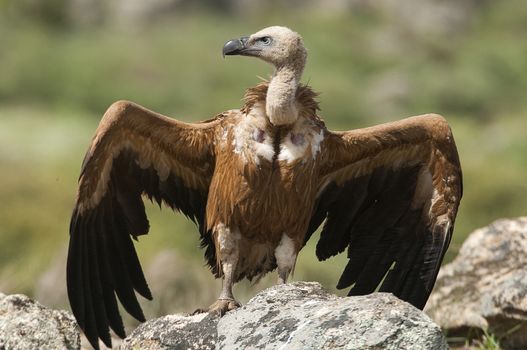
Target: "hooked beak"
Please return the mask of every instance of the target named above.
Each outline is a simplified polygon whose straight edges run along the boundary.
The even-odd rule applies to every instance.
[[[249,37],[245,36],[238,39],[233,39],[228,41],[223,47],[222,52],[224,58],[225,56],[226,55],[249,55],[249,53],[253,51],[251,50],[247,50],[246,44]]]

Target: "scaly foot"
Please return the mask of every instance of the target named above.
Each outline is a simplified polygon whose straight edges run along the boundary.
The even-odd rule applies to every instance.
[[[213,314],[219,315],[221,317],[227,312],[235,309],[241,306],[235,299],[219,299],[207,308],[203,309],[198,309],[193,312],[192,315],[208,312],[208,313]]]

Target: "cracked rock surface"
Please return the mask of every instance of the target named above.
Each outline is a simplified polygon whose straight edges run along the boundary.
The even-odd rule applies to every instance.
[[[174,315],[169,315],[147,321],[134,330],[124,341],[121,346],[121,349],[133,350],[137,349],[148,350],[179,350],[196,349],[211,350],[216,348],[217,338],[217,333],[216,328],[218,324],[218,317],[204,313],[192,316]]]
[[[11,295],[5,295],[0,292],[0,349],[4,350],[13,349],[80,349],[80,341],[79,330],[72,314],[63,310],[53,310],[46,307],[24,295],[19,294]]]
[[[454,261],[446,265],[441,269],[433,292],[425,310],[450,336],[459,336],[463,337],[486,330],[498,337],[502,346],[512,349],[527,349],[527,216],[515,219],[501,219],[486,227],[476,230],[467,238]]]
[[[447,343],[439,327],[432,322],[423,312],[387,293],[380,293],[364,296],[342,298],[331,294],[323,290],[319,283],[311,282],[297,282],[289,284],[272,287],[258,294],[242,307],[228,313],[221,319],[206,314],[191,316],[172,315],[149,321],[137,328],[123,343],[122,349],[134,349],[138,348],[151,350],[164,349],[428,349],[447,349]]]

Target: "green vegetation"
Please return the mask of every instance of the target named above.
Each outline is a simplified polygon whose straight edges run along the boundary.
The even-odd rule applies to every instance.
[[[527,8],[515,0],[477,5],[461,25],[446,31],[418,30],[380,10],[352,11],[329,15],[316,11],[298,11],[285,15],[275,10],[236,16],[190,11],[146,25],[122,27],[105,24],[97,27],[76,26],[68,21],[57,26],[40,21],[19,21],[13,16],[0,17],[0,196],[0,291],[32,294],[36,280],[67,245],[69,218],[75,195],[78,172],[85,150],[104,111],[116,99],[128,99],[165,114],[187,121],[202,120],[224,110],[240,106],[243,90],[271,72],[264,63],[241,57],[222,59],[220,49],[226,40],[271,24],[285,24],[302,33],[310,53],[304,80],[320,92],[321,114],[331,129],[352,129],[429,112],[441,113],[451,122],[464,170],[464,195],[447,261],[453,258],[467,234],[497,218],[527,215],[527,40]],[[152,205],[148,207],[152,234],[141,239],[137,246],[144,261],[149,261],[161,248],[172,247],[182,256],[196,264],[202,264],[195,227],[181,216],[163,211]],[[344,255],[323,263],[316,263],[312,244],[301,252],[295,278],[321,281],[328,289],[334,286],[343,267]],[[253,288],[247,284],[237,288],[244,290]]]
[[[485,330],[481,340],[478,340],[474,342],[474,344],[478,350],[501,350],[502,348],[498,339],[497,338],[494,334],[490,334],[489,332]]]
[[[469,339],[461,337],[446,337],[451,349],[456,350],[502,350],[499,339],[496,335],[491,333],[487,330],[483,330],[483,333],[479,330],[475,332],[480,336],[473,339]],[[463,344],[462,346],[458,344]]]

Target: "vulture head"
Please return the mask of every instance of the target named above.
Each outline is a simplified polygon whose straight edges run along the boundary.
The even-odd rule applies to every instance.
[[[296,93],[306,61],[307,53],[300,35],[288,28],[280,26],[272,26],[261,30],[249,36],[243,36],[238,39],[229,40],[223,47],[223,55],[239,55],[257,57],[273,65],[275,70],[268,87],[265,105],[265,113],[273,125],[284,125],[293,124],[298,118],[298,108],[296,100]]]
[[[223,55],[236,55],[251,56],[259,58],[273,65],[278,69],[282,67],[291,65],[302,66],[297,68],[303,69],[307,55],[302,38],[299,34],[286,27],[280,26],[272,26],[263,29],[249,36],[243,36],[237,39],[230,40],[223,46]]]

